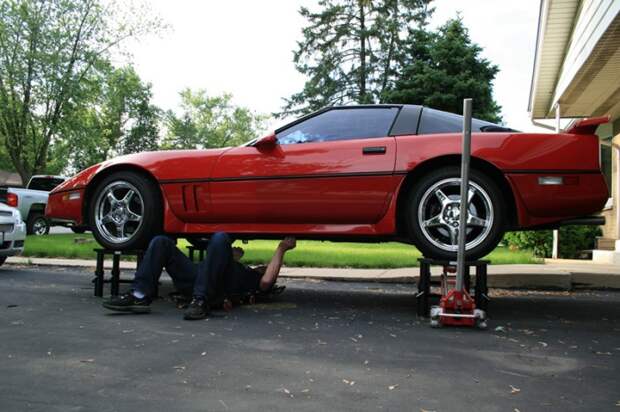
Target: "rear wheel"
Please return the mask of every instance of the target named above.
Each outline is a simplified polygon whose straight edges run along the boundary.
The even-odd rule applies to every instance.
[[[27,234],[40,236],[41,235],[45,235],[49,233],[50,228],[48,220],[44,216],[43,214],[39,213],[31,213],[28,219],[27,224]]]
[[[0,266],[2,266],[5,262],[7,258],[7,256],[0,256]]]
[[[117,250],[141,249],[146,247],[151,238],[161,232],[162,224],[162,203],[161,194],[157,185],[150,180],[134,172],[117,172],[107,177],[100,182],[91,198],[89,208],[90,227],[95,238],[105,248]]]
[[[458,247],[458,239],[460,212],[460,168],[453,166],[436,170],[422,177],[409,196],[407,216],[410,236],[415,244],[426,257],[438,259],[455,260]],[[471,260],[479,259],[492,251],[497,245],[503,236],[505,225],[504,201],[500,190],[495,182],[477,170],[472,169],[470,173],[470,183],[467,196],[468,212],[466,243],[466,259]]]

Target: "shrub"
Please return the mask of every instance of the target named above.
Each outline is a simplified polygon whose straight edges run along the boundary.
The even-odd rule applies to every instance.
[[[559,257],[564,258],[578,258],[581,251],[594,248],[596,237],[601,235],[601,229],[597,226],[567,226],[561,228],[559,234]],[[529,249],[538,257],[551,257],[553,237],[551,230],[543,230],[539,231],[533,231],[511,232],[506,234],[504,239],[510,248],[523,249]]]

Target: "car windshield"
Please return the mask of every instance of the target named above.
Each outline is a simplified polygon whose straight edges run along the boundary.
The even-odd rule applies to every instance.
[[[32,190],[49,191],[53,190],[53,189],[64,181],[64,179],[60,178],[40,177],[42,178],[32,178],[29,183],[27,188]]]

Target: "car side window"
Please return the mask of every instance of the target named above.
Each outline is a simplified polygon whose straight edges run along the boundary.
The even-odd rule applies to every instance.
[[[448,133],[461,133],[463,129],[463,116],[456,114],[423,107],[422,113],[418,131],[419,135],[427,134]],[[473,118],[472,121],[472,131],[475,132],[485,131],[485,128],[492,127],[507,130],[511,130],[489,122]]]
[[[384,137],[388,135],[391,126],[398,111],[396,107],[375,108],[333,109],[319,114],[292,126],[278,133],[277,137],[280,144],[291,144],[367,138]]]
[[[462,132],[463,120],[462,116],[455,114],[432,109],[424,107],[426,108],[423,108],[420,122],[418,130],[418,134],[453,133]]]

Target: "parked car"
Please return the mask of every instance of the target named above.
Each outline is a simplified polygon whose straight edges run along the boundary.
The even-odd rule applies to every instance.
[[[23,252],[24,242],[26,235],[26,224],[22,221],[20,211],[1,203],[0,204],[0,266],[5,262],[7,257],[20,254]]]
[[[415,244],[427,257],[452,259],[456,256],[460,205],[460,163],[462,116],[414,105],[366,105],[329,107],[285,125],[272,134],[233,148],[149,152],[118,157],[88,168],[51,191],[45,216],[72,220],[76,225],[89,224],[98,243],[109,249],[143,248],[152,236],[161,232],[193,240],[223,230],[240,239],[273,238],[291,234],[299,238],[377,242],[393,240]],[[472,128],[471,184],[467,194],[468,211],[467,252],[470,259],[482,257],[495,248],[505,231],[555,227],[567,223],[601,223],[588,215],[601,210],[609,195],[599,164],[599,142],[593,130],[607,118],[579,120],[570,130],[559,134],[522,133],[474,118]]]
[[[50,222],[45,216],[45,208],[48,198],[49,192],[61,183],[65,181],[66,177],[61,176],[39,175],[35,175],[30,180],[25,188],[8,187],[8,189],[0,190],[0,202],[19,209],[27,225],[27,234],[41,235],[49,233],[50,227],[52,223],[61,224],[65,222]]]

